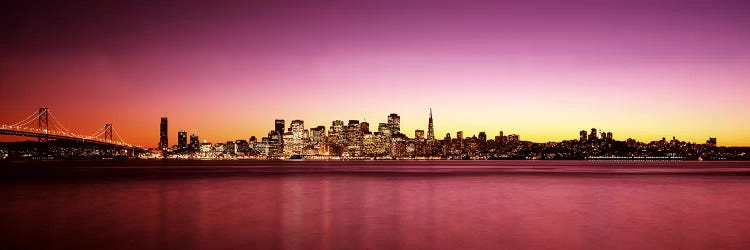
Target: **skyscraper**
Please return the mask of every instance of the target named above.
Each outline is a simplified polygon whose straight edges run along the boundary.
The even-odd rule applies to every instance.
[[[285,120],[281,119],[276,119],[275,122],[275,126],[274,131],[276,131],[279,135],[283,135],[285,128]]]
[[[390,138],[391,134],[390,128],[387,123],[379,123],[378,129],[378,133],[379,132],[385,136]]]
[[[415,139],[419,141],[421,141],[425,139],[424,136],[424,130],[418,129],[416,130],[415,131]]]
[[[318,127],[311,128],[311,142],[316,144],[324,142],[325,134],[325,126],[316,126]]]
[[[428,124],[428,130],[427,141],[430,143],[434,142],[435,138],[433,124],[432,111],[430,107],[429,119]]]
[[[388,125],[392,134],[396,134],[400,133],[400,116],[394,113],[391,113],[388,117]]]
[[[200,146],[200,143],[198,135],[195,134],[191,134],[190,137],[190,149],[191,151],[195,151],[199,150]]]
[[[333,120],[328,134],[331,143],[336,145],[341,146],[345,144],[345,133],[343,121],[339,120]]]
[[[183,150],[187,149],[188,146],[187,141],[187,132],[183,130],[179,130],[181,131],[178,131],[178,149]]]
[[[303,137],[304,125],[304,121],[300,120],[293,120],[290,124],[290,132],[292,132],[294,136],[295,139],[300,139]]]
[[[587,132],[586,130],[581,130],[579,133],[580,137],[580,141],[582,142],[586,141],[588,137]]]
[[[588,136],[588,140],[590,141],[594,141],[598,140],[598,136],[597,129],[592,127],[591,132]]]
[[[367,122],[361,122],[360,124],[360,128],[362,132],[362,134],[369,134],[371,133],[369,129],[369,123]]]
[[[160,134],[159,149],[163,150],[167,150],[168,146],[169,148],[168,141],[168,122],[167,117],[161,117],[160,128]]]
[[[486,133],[482,131],[483,132],[479,132],[478,137],[479,141],[483,143],[485,143],[487,141],[487,137]]]

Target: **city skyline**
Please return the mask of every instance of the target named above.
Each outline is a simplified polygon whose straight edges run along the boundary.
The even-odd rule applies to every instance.
[[[559,142],[572,140],[595,139],[606,139],[623,141],[630,139],[644,143],[658,141],[662,140],[666,138],[673,139],[679,139],[691,143],[701,144],[710,139],[716,140],[717,137],[707,137],[702,141],[692,141],[674,136],[664,136],[650,140],[641,140],[631,137],[619,135],[615,137],[613,131],[596,127],[589,128],[581,127],[582,130],[571,132],[569,137],[559,140],[538,141],[528,140],[522,140],[534,143]],[[363,123],[374,124],[375,126],[370,125],[373,133],[379,130],[377,124],[389,124],[389,120],[387,116],[386,119],[373,122],[367,122],[366,120],[346,119],[331,120],[328,124],[310,124],[304,125],[305,120],[301,119],[297,119],[289,120],[281,118],[275,118],[273,126],[268,126],[271,132],[277,131],[281,133],[293,131],[292,122],[302,122],[303,130],[310,133],[316,128],[323,127],[326,136],[330,133],[329,126],[334,126],[332,123],[339,121],[344,122],[343,127],[347,126],[345,121],[355,121]],[[448,131],[441,134],[436,132],[432,140],[440,141],[444,138],[440,135],[450,134],[450,138],[456,138],[460,135],[465,138],[470,138],[484,135],[488,140],[492,140],[496,136],[506,136],[510,135],[519,136],[521,135],[510,130],[497,130],[494,134],[489,130],[481,130],[474,133],[468,133],[461,129],[454,131]],[[418,128],[411,130],[404,130],[401,122],[401,116],[396,113],[390,113],[389,116],[397,115],[398,119],[397,123],[400,128],[398,133],[402,134],[408,138],[418,139],[414,133],[421,133],[424,141],[430,141],[429,128],[433,126],[432,108],[429,108],[427,131],[423,128]],[[181,133],[201,136],[200,142],[221,143],[228,141],[247,140],[251,138],[255,138],[259,141],[268,134],[264,133],[256,134],[252,134],[247,136],[227,139],[214,139],[203,137],[195,132],[186,131],[184,128],[178,128],[175,133],[175,140],[179,141]],[[158,146],[153,148],[162,149],[163,133],[166,126],[161,126],[168,117],[161,117]],[[167,145],[170,147],[179,146],[179,143],[172,143]],[[718,146],[728,146],[720,143],[713,142]],[[171,135],[170,131],[166,130],[166,135]],[[729,145],[728,147],[738,147]]]
[[[254,137],[259,139],[268,134],[261,132],[257,134],[241,135],[235,137],[217,138],[205,136],[198,132],[200,129],[191,130],[184,127],[173,127],[173,125],[168,125],[168,117],[162,115],[158,127],[158,137],[154,143],[128,143],[130,144],[163,150],[178,145],[181,140],[186,140],[188,133],[192,136],[196,135],[201,137],[200,143],[204,141],[221,143],[226,141],[245,140]],[[390,116],[396,115],[396,123],[400,127],[399,132],[409,138],[414,138],[414,131],[421,131],[424,135],[424,139],[429,139],[429,131],[433,124],[433,112],[430,106],[427,115],[427,126],[421,127],[415,126],[414,129],[405,128],[402,123],[403,119],[398,113],[391,113],[384,119],[372,122],[374,131],[378,130],[378,123],[384,123],[389,124],[391,122]],[[458,130],[441,132],[437,129],[433,138],[436,140],[442,140],[442,135],[450,134],[454,139],[459,131],[463,137],[468,138],[484,135],[491,139],[496,135],[511,134],[516,135],[520,135],[516,130],[508,129],[492,129],[478,130],[473,132],[458,128]],[[600,137],[600,133],[609,133],[609,139],[624,141],[630,139],[641,142],[649,142],[658,141],[665,138],[676,138],[685,141],[699,144],[704,142],[703,140],[712,138],[716,139],[716,136],[709,136],[705,138],[693,140],[673,135],[664,135],[660,137],[645,139],[641,139],[617,133],[617,136],[612,136],[613,130],[599,127],[590,127],[594,131],[600,131],[595,135]],[[545,140],[537,141],[530,139],[523,140],[534,143],[559,142],[571,140],[575,140],[582,137],[584,131],[576,130],[576,133],[569,133],[557,140]],[[286,126],[285,121],[300,121],[304,123],[305,119],[295,119],[291,120],[280,118],[275,118],[273,126],[267,127],[274,131],[287,131],[292,127]],[[318,124],[310,123],[305,127],[305,131],[311,132],[315,127],[327,127],[332,121],[353,121],[368,123],[366,119],[361,120],[355,119],[336,119],[328,122],[328,125],[322,123]],[[4,135],[0,135],[0,142],[21,141],[31,140],[30,137],[23,137]],[[733,147],[743,147],[743,145],[724,145],[720,142],[716,146]],[[185,138],[180,137],[180,133],[185,133]],[[587,134],[588,139],[596,134]],[[577,128],[587,130],[585,126]],[[173,131],[168,128],[172,126]],[[122,129],[119,125],[117,129]],[[122,123],[123,126],[128,123]],[[719,141],[723,141],[723,137]]]
[[[384,112],[401,114],[403,131],[426,130],[424,108],[435,108],[435,137],[461,130],[467,135],[503,130],[522,135],[526,141],[542,142],[574,139],[580,129],[595,127],[613,131],[617,139],[633,138],[644,142],[672,136],[697,143],[716,136],[721,146],[750,146],[750,111],[750,76],[746,73],[750,63],[750,3],[743,1],[671,1],[540,1],[398,1],[369,1],[312,3],[256,2],[204,3],[77,3],[19,4],[3,17],[12,29],[3,36],[4,45],[0,47],[0,103],[3,122],[25,118],[30,107],[51,107],[69,130],[95,132],[105,123],[112,123],[129,142],[154,147],[155,117],[170,117],[170,128],[182,129],[218,141],[265,135],[269,119],[304,120],[307,124],[327,126],[332,119],[380,121]],[[168,142],[177,142],[177,134],[170,130]],[[18,138],[0,137],[4,141]]]

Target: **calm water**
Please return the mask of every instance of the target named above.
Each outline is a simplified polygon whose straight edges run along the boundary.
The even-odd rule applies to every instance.
[[[722,248],[747,249],[750,245],[750,176],[745,163],[658,163],[522,162],[470,162],[306,163],[245,163],[217,164],[205,162],[186,164],[137,163],[61,165],[55,168],[11,164],[3,167],[0,186],[0,245],[5,249],[49,248],[142,249],[168,248],[177,249],[487,249],[551,248],[556,249],[707,249]]]

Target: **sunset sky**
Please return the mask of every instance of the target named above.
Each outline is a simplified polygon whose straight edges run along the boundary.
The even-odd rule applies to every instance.
[[[333,120],[366,119],[374,130],[391,113],[401,114],[402,132],[412,137],[415,129],[426,129],[429,107],[433,110],[437,138],[461,130],[469,136],[485,130],[491,139],[500,131],[519,134],[523,140],[542,142],[576,139],[580,130],[595,128],[613,132],[615,140],[636,139],[649,142],[664,137],[700,142],[714,136],[722,146],[750,146],[750,1],[705,0],[662,1],[658,0],[616,1],[399,1],[202,1],[198,3],[171,1],[126,1],[115,3],[63,1],[53,4],[21,4],[4,9],[0,59],[0,124],[12,124],[45,106],[70,130],[91,135],[108,122],[129,142],[155,148],[158,142],[160,116],[169,117],[170,144],[175,144],[179,128],[214,142],[266,136],[276,118],[304,120],[306,128],[325,124],[327,130]],[[6,140],[27,139],[2,137]]]

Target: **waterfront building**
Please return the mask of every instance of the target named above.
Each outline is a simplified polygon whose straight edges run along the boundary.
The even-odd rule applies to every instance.
[[[585,142],[586,141],[588,137],[587,135],[587,131],[585,130],[581,130],[579,133],[579,139],[580,137],[579,141],[581,142]]]
[[[425,139],[425,131],[420,129],[416,129],[418,130],[415,130],[415,138],[417,141],[421,141]]]
[[[345,135],[346,131],[344,129],[344,124],[342,120],[334,120],[329,130],[328,135],[329,139],[329,143],[339,147],[343,147],[345,144]]]
[[[161,117],[160,126],[160,134],[159,149],[163,151],[167,150],[169,146],[168,141],[168,122],[167,117]]]
[[[310,128],[311,132],[310,141],[313,144],[319,144],[325,142],[325,126],[316,126],[318,127]]]
[[[200,148],[200,143],[199,138],[197,134],[191,134],[190,137],[190,147],[189,147],[191,151],[198,151]]]
[[[433,123],[432,111],[430,107],[430,109],[428,123],[428,130],[427,139],[428,143],[432,143],[435,141],[435,137]]]
[[[285,131],[285,120],[283,119],[276,119],[274,125],[274,131],[275,131],[279,134],[283,134]]]
[[[180,150],[185,150],[188,148],[187,137],[187,132],[183,130],[179,130],[181,131],[178,131],[178,143],[177,148]]]
[[[589,141],[597,141],[598,139],[598,135],[597,130],[596,128],[592,128],[588,138]]]
[[[390,128],[387,123],[379,123],[378,128],[378,132],[383,134],[385,136],[390,137],[392,134]]]
[[[387,121],[388,123],[388,127],[390,128],[390,132],[393,134],[397,134],[400,133],[400,116],[394,113],[391,113],[388,117]]]
[[[359,120],[349,120],[347,128],[345,135],[346,143],[346,151],[349,156],[361,156],[361,148],[363,141],[363,135],[362,130],[360,126]]]
[[[483,132],[479,132],[478,137],[479,142],[481,143],[485,143],[487,141],[487,137],[486,133],[482,131]]]
[[[364,134],[369,134],[371,133],[369,127],[369,123],[365,121],[366,122],[362,122],[359,124],[361,132],[364,136]]]

